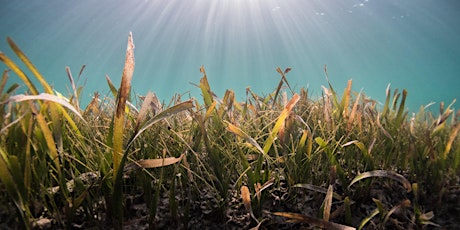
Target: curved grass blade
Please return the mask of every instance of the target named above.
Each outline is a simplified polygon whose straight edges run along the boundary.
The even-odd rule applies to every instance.
[[[384,177],[392,179],[402,183],[407,192],[411,192],[412,188],[410,182],[403,176],[393,171],[381,170],[373,170],[375,171],[364,172],[357,176],[353,179],[348,187],[349,188],[355,183],[363,179],[371,177]]]
[[[377,208],[373,210],[370,215],[369,215],[361,221],[360,226],[359,224],[358,230],[364,229],[362,228],[374,217],[379,214],[379,210]]]
[[[188,101],[183,102],[173,106],[161,112],[151,119],[141,128],[135,133],[134,133],[132,137],[128,143],[128,148],[132,144],[135,139],[142,134],[142,133],[153,125],[162,120],[173,115],[177,114],[177,113],[191,109],[194,107],[193,101],[192,100],[188,100]]]
[[[32,100],[40,100],[51,101],[59,104],[67,108],[76,114],[80,119],[86,123],[85,119],[82,116],[75,107],[72,106],[69,102],[62,98],[58,96],[50,94],[44,93],[42,93],[38,95],[24,95],[22,94],[16,95],[9,97],[8,102],[20,102]]]
[[[177,158],[175,157],[170,157],[159,159],[148,159],[136,161],[129,164],[125,166],[125,171],[137,168],[157,168],[166,166],[171,165],[177,163],[181,161],[185,155],[181,153],[181,156]]]

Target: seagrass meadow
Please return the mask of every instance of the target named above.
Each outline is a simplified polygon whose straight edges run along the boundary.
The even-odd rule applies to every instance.
[[[68,67],[69,91],[66,96],[56,92],[10,37],[6,41],[22,63],[23,69],[2,52],[0,59],[9,69],[3,71],[0,88],[0,229],[194,229],[342,229],[452,229],[460,227],[460,183],[459,179],[460,149],[460,112],[454,109],[454,102],[448,105],[441,104],[438,112],[430,112],[422,105],[417,113],[409,113],[404,104],[409,92],[387,88],[385,101],[381,106],[362,92],[353,92],[351,79],[340,96],[329,81],[326,65],[324,71],[328,85],[322,88],[322,96],[315,99],[309,96],[308,89],[302,88],[297,92],[290,87],[287,79],[290,69],[275,68],[280,77],[273,90],[263,97],[246,88],[246,99],[238,101],[230,88],[222,97],[216,96],[208,82],[204,66],[200,68],[202,77],[196,85],[202,91],[199,98],[178,94],[168,102],[160,102],[154,94],[134,95],[131,89],[134,67],[134,42],[130,33],[121,83],[118,87],[107,77],[108,95],[96,94],[85,108],[80,105],[83,86],[77,84],[84,67],[75,79]],[[7,83],[10,77],[19,78],[23,86]]]

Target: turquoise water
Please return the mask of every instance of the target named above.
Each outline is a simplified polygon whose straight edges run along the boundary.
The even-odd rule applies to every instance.
[[[276,88],[279,78],[276,67],[293,69],[287,76],[289,83],[297,90],[307,86],[312,96],[321,96],[321,85],[327,85],[323,69],[327,64],[330,80],[337,91],[345,88],[348,79],[353,79],[353,90],[358,91],[362,90],[373,99],[384,102],[386,85],[391,84],[392,88],[407,89],[409,93],[407,104],[414,111],[431,102],[443,101],[448,104],[455,98],[459,99],[460,73],[460,0],[377,0],[344,1],[334,0],[93,0],[53,0],[41,1],[33,0],[11,1],[1,0],[0,15],[0,50],[13,58],[5,37],[11,36],[53,86],[65,95],[69,84],[64,66],[69,66],[76,77],[82,65],[86,65],[80,84],[85,82],[84,102],[89,101],[94,91],[107,95],[109,91],[105,79],[106,73],[117,86],[121,77],[128,33],[133,32],[135,45],[136,67],[133,80],[133,90],[137,95],[152,91],[167,102],[176,93],[190,94],[195,97],[200,97],[199,90],[189,82],[198,83],[201,76],[199,66],[204,65],[212,88],[218,96],[222,96],[226,89],[234,89],[239,99],[244,99],[247,86],[265,96]],[[18,77],[11,73],[10,81],[18,81]],[[7,67],[0,63],[1,70]]]

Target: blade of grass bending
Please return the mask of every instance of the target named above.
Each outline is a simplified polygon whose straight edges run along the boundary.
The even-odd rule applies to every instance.
[[[314,225],[320,227],[324,229],[335,230],[355,230],[355,228],[353,227],[348,226],[335,223],[326,221],[309,216],[297,213],[287,212],[274,212],[273,215],[289,218],[289,222],[300,223],[306,223]]]
[[[164,110],[155,116],[151,119],[141,128],[136,132],[135,132],[129,141],[127,146],[129,147],[137,137],[141,135],[142,133],[153,125],[162,120],[178,113],[184,111],[191,109],[194,107],[193,101],[192,100],[188,100],[188,101],[183,102]]]
[[[265,153],[264,151],[258,143],[251,137],[239,128],[231,123],[225,122],[229,124],[227,124],[227,130],[241,138],[245,140],[254,147],[263,155],[265,155]]]
[[[349,186],[347,187],[349,188],[355,183],[363,179],[371,177],[384,177],[392,179],[402,183],[407,192],[411,192],[412,188],[410,182],[403,176],[393,171],[381,170],[373,170],[375,171],[364,172],[357,176],[351,181]]]
[[[124,170],[127,171],[138,168],[157,168],[166,166],[171,165],[177,163],[181,161],[185,155],[181,153],[181,156],[177,158],[175,157],[170,157],[158,159],[148,159],[136,161],[129,164],[125,166]]]
[[[299,101],[300,97],[298,94],[294,94],[293,96],[284,109],[277,120],[264,145],[263,152],[267,155],[279,131],[284,124],[285,121],[289,114],[292,110],[298,101]]]
[[[370,215],[363,219],[360,224],[358,228],[358,230],[364,229],[362,228],[374,217],[378,214],[379,214],[379,210],[377,208],[373,210]]]
[[[32,100],[40,100],[51,101],[60,104],[75,113],[80,119],[86,123],[85,119],[82,116],[75,107],[74,107],[68,102],[66,100],[55,95],[44,93],[42,93],[38,95],[24,95],[22,94],[16,95],[9,97],[8,102],[20,102]]]
[[[37,69],[27,57],[14,42],[10,37],[7,37],[7,40],[11,48],[42,85],[44,87],[45,93],[53,94],[53,90],[40,73]],[[75,123],[66,111],[62,109],[59,105],[50,105],[50,110],[51,116],[53,120],[53,128],[55,133],[56,133],[55,137],[57,141],[58,146],[62,147],[62,141],[60,136],[61,128],[58,109],[63,115],[69,123],[73,130],[79,134],[80,132],[78,128]],[[13,69],[24,82],[28,87],[32,94],[37,95],[38,91],[27,76],[14,63],[5,56],[6,60],[0,54],[0,59],[5,62],[6,65]]]
[[[45,92],[49,94],[53,94],[53,91],[51,87],[37,69],[28,58],[9,36],[7,40],[11,48],[20,59],[32,73],[44,88]],[[63,151],[62,134],[61,119],[58,110],[62,110],[58,105],[52,104],[49,107],[51,115],[52,121],[53,131],[53,135],[58,148],[61,152]],[[72,119],[70,119],[69,122],[73,128],[77,128]],[[66,118],[70,118],[70,116],[65,116]],[[61,112],[66,113],[65,110]]]

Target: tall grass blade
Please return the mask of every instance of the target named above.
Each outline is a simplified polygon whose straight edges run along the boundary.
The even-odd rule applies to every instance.
[[[117,96],[115,113],[109,130],[108,143],[109,147],[112,147],[112,157],[113,167],[112,178],[113,186],[112,197],[106,202],[111,202],[110,207],[113,208],[113,221],[115,229],[121,229],[123,221],[123,196],[122,185],[123,183],[122,178],[123,166],[127,158],[127,154],[123,154],[123,139],[125,126],[126,106],[130,91],[131,85],[131,81],[134,70],[134,45],[131,31],[128,36],[128,41],[125,60],[125,64],[120,85]],[[108,184],[104,185],[108,187]]]
[[[450,132],[448,141],[447,141],[444,152],[443,153],[443,159],[447,159],[447,157],[452,147],[452,145],[454,141],[457,137],[460,130],[460,123],[458,123],[454,126],[453,126]]]
[[[123,134],[125,118],[125,110],[126,104],[130,90],[131,86],[131,81],[134,69],[134,45],[131,31],[128,37],[128,42],[126,54],[125,65],[122,76],[120,87],[118,92],[117,99],[116,109],[113,122],[113,144],[112,149],[113,167],[114,173],[118,172],[123,151]]]
[[[330,184],[326,193],[326,196],[323,203],[323,211],[322,216],[324,221],[329,221],[329,219],[331,212],[332,201],[333,191],[333,186],[331,185]]]

